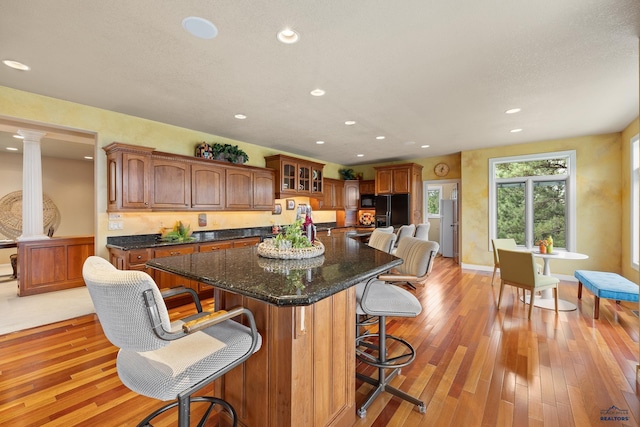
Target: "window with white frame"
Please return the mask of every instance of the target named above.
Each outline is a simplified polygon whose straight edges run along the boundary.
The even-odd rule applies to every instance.
[[[631,185],[631,210],[630,214],[631,224],[631,257],[632,267],[638,270],[640,262],[640,175],[640,148],[639,135],[635,135],[631,140],[631,175],[630,179]]]
[[[426,211],[429,218],[440,218],[440,201],[442,197],[442,186],[433,186],[429,185],[426,192],[427,194],[426,201],[427,207]]]
[[[490,220],[489,247],[491,238],[513,238],[519,246],[531,248],[540,240],[550,235],[554,241],[554,247],[571,251],[575,248],[575,151],[568,151],[489,159],[489,216]]]

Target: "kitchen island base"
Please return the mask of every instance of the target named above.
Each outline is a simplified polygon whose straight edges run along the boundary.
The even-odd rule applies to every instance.
[[[355,288],[352,287],[308,306],[279,307],[216,288],[214,294],[216,309],[223,309],[241,305],[253,311],[258,329],[263,337],[262,348],[241,366],[226,374],[216,386],[216,393],[231,404],[237,412],[239,423],[242,427],[323,426],[352,426],[355,420]]]

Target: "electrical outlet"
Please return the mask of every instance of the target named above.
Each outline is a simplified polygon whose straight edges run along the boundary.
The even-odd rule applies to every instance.
[[[122,230],[123,228],[123,221],[117,221],[117,228],[118,230]]]
[[[117,230],[118,224],[118,222],[116,221],[109,221],[108,224],[108,229],[111,230]]]

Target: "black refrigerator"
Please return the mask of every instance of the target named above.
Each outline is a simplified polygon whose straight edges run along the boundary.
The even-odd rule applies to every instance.
[[[375,208],[376,210],[375,219],[376,227],[383,227],[392,226],[397,227],[408,224],[410,223],[409,200],[409,194],[397,194],[393,195],[380,195],[376,196]]]

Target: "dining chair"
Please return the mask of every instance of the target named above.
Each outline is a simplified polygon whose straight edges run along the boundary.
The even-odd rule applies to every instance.
[[[154,418],[172,408],[178,407],[178,427],[190,426],[190,410],[192,402],[206,402],[208,406],[198,425],[203,425],[217,404],[229,413],[232,425],[237,426],[236,413],[232,406],[223,400],[212,396],[191,396],[197,391],[212,384],[215,380],[246,360],[261,347],[261,337],[257,330],[252,312],[242,307],[211,313],[203,311],[195,291],[185,288],[174,288],[162,293],[151,277],[143,271],[119,270],[103,258],[92,255],[85,260],[82,273],[101,325],[108,340],[120,349],[116,361],[116,367],[119,378],[126,387],[139,394],[163,401],[171,401],[153,412],[139,423],[138,427],[150,426]],[[181,293],[191,294],[196,304],[197,314],[171,322],[163,299]],[[248,327],[232,319],[241,316],[247,321]]]
[[[415,232],[414,237],[418,238],[422,240],[429,240],[429,234],[430,226],[431,226],[430,222],[426,222],[428,223],[423,223],[416,225],[416,229]]]
[[[406,225],[403,225],[398,228],[397,233],[397,237],[395,247],[399,245],[400,241],[408,237],[413,237],[415,233],[416,229],[416,228],[415,224],[410,224]],[[391,252],[393,253],[391,254],[395,254],[395,250]]]
[[[491,284],[493,286],[497,270],[500,266],[498,249],[517,250],[517,245],[515,239],[509,238],[503,238],[499,239],[497,238],[491,240],[493,249],[494,261],[494,266]]]
[[[383,230],[378,229],[374,229],[371,235],[367,244],[371,247],[389,253],[391,253],[397,238],[396,234],[392,232],[388,232]]]
[[[499,258],[498,249],[517,250],[517,244],[515,239],[509,238],[503,238],[499,239],[492,239],[492,244],[494,259],[494,266],[492,278],[491,282],[491,286],[493,286],[497,270],[500,266],[500,262]],[[542,273],[543,269],[540,265],[536,263],[536,268],[538,273]]]
[[[558,310],[558,289],[559,279],[538,273],[537,265],[535,261],[534,256],[531,252],[514,250],[498,249],[500,262],[501,280],[497,309],[499,310],[505,285],[510,285],[523,290],[523,292],[530,291],[529,309],[528,318],[531,319],[532,310],[534,303],[535,293],[547,289],[554,289],[555,310],[557,314]]]

